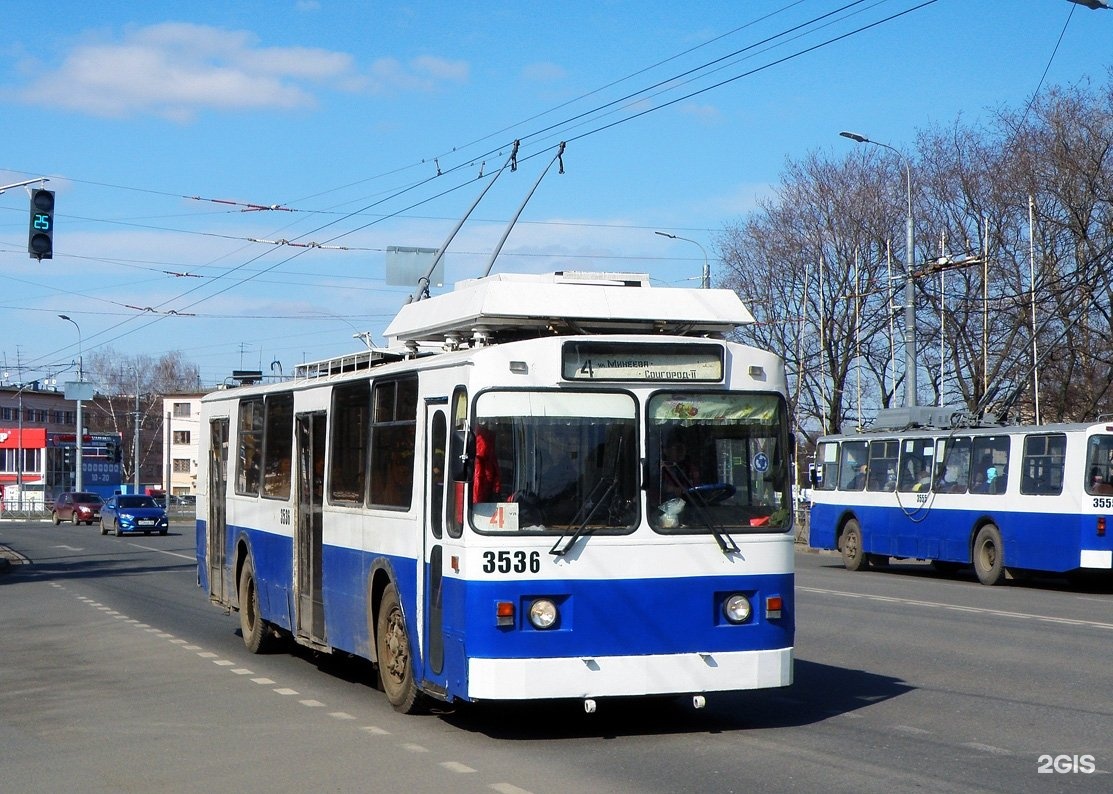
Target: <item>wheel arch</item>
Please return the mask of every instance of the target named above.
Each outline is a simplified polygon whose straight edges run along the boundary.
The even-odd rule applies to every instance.
[[[972,564],[974,560],[974,552],[975,542],[980,531],[986,526],[991,525],[995,527],[1000,537],[1003,547],[1006,541],[1004,532],[1002,531],[1000,523],[991,516],[987,515],[981,515],[973,522],[971,530],[967,539],[966,550],[966,564]]]
[[[859,531],[863,533],[863,542],[864,540],[864,527],[860,518],[853,509],[847,509],[840,515],[836,524],[835,541],[835,549],[841,549],[841,544],[844,533],[849,522],[853,520],[858,522]]]
[[[393,584],[397,587],[398,580],[391,561],[385,558],[378,558],[372,563],[367,580],[367,601],[368,647],[367,658],[373,662],[378,663],[377,644],[377,627],[379,610],[384,592],[389,585]],[[406,608],[400,597],[399,604],[406,618]]]

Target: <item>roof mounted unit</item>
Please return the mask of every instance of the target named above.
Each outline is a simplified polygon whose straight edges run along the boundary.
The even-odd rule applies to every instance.
[[[754,320],[734,291],[722,289],[652,288],[647,274],[569,271],[538,275],[504,273],[459,282],[453,291],[405,305],[383,333],[391,347],[421,343],[443,343],[472,338],[478,345],[541,335],[590,333],[683,334],[698,336],[722,335]]]

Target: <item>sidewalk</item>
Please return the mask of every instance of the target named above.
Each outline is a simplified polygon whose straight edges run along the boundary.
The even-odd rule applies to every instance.
[[[0,575],[10,572],[15,565],[27,564],[29,561],[25,557],[0,543]]]

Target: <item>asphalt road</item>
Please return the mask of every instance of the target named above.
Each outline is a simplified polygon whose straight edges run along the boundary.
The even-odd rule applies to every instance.
[[[422,718],[397,715],[373,687],[367,663],[324,657],[302,650],[255,657],[244,650],[234,617],[211,605],[195,585],[192,528],[176,523],[167,537],[101,537],[95,528],[0,522],[0,543],[27,558],[0,575],[0,791],[373,791],[534,792],[1028,792],[1113,790],[1113,581],[1075,585],[1051,579],[986,589],[969,575],[941,578],[922,565],[897,565],[885,572],[848,573],[834,556],[798,553],[796,683],[788,689],[713,697],[701,712],[680,701],[602,702],[598,713],[586,716],[576,704],[470,707]]]

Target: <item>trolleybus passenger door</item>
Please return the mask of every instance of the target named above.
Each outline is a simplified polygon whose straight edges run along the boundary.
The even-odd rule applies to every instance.
[[[423,531],[423,569],[421,573],[423,585],[423,676],[427,682],[443,684],[445,679],[444,670],[443,603],[442,589],[443,579],[443,542],[445,519],[445,498],[448,439],[447,400],[438,400],[437,403],[427,403],[426,410],[427,445],[425,459],[426,473],[425,516]]]
[[[323,478],[325,459],[326,418],[324,411],[296,415],[297,471],[295,531],[295,550],[296,632],[298,637],[316,645],[327,644],[322,595],[322,556],[323,534],[322,516],[323,494]]]
[[[226,496],[229,432],[229,418],[218,418],[211,421],[209,430],[210,434],[208,469],[208,500],[206,545],[210,598],[217,603],[226,604],[226,587],[224,573],[226,550]]]

